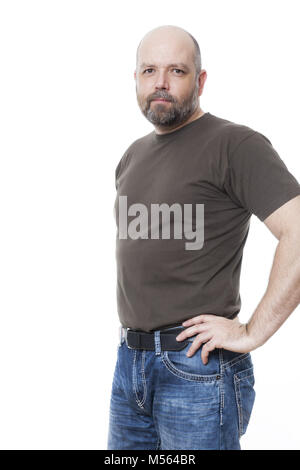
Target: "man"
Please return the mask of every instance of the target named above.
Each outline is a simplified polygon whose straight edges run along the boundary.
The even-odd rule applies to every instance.
[[[138,47],[135,73],[137,100],[142,113],[154,126],[155,130],[133,142],[125,152],[116,169],[117,199],[114,207],[117,224],[117,296],[121,335],[111,394],[108,449],[240,449],[240,438],[246,432],[255,399],[253,362],[249,352],[265,344],[300,303],[300,186],[277,153],[268,138],[247,126],[223,119],[201,109],[198,102],[208,74],[201,67],[200,51],[196,40],[182,28],[167,25],[159,27],[147,33]],[[248,322],[242,325],[238,318],[240,308],[239,281],[243,250],[247,237],[252,213],[256,215],[279,240],[266,292]]]

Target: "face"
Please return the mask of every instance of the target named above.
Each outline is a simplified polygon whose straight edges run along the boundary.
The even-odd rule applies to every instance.
[[[137,68],[135,72],[137,101],[142,112],[147,119],[158,128],[168,129],[183,123],[196,111],[199,106],[199,80],[196,80],[195,66],[193,60],[193,46],[189,44],[184,45],[182,38],[176,41],[171,39],[163,41],[160,37],[155,41],[151,40],[141,44]]]

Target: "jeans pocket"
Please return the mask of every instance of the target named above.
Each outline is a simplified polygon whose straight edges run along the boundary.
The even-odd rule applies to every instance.
[[[208,364],[204,365],[201,358],[201,350],[203,345],[195,352],[193,356],[187,358],[186,354],[191,345],[189,342],[188,344],[184,349],[177,351],[163,351],[162,358],[163,363],[168,370],[176,376],[189,381],[208,382],[214,382],[221,379],[220,371],[219,350],[216,349],[210,353],[209,357]]]
[[[234,374],[234,383],[238,416],[239,438],[246,432],[248,426],[254,403],[256,393],[254,389],[255,380],[254,376],[253,367],[252,365],[250,368],[240,371]]]

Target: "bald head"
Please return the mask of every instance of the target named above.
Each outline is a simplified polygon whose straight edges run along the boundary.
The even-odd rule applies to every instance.
[[[155,59],[155,54],[156,50],[163,52],[167,57],[169,49],[174,48],[174,52],[184,50],[186,54],[190,59],[194,65],[196,80],[201,72],[201,55],[199,45],[195,38],[188,32],[182,28],[172,25],[163,25],[151,30],[141,39],[136,52],[136,68],[138,68],[143,61],[145,55],[148,60],[149,51]]]
[[[197,41],[186,31],[179,27],[171,25],[164,25],[149,31],[142,39],[137,49],[136,62],[136,69],[134,73],[136,84],[136,93],[139,106],[145,117],[161,131],[173,129],[200,115],[201,111],[199,107],[199,96],[201,95],[206,77],[206,71],[201,69],[201,60],[199,47]]]

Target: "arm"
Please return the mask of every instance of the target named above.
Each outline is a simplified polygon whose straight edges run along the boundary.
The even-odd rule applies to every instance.
[[[300,196],[297,196],[271,214],[264,222],[270,230],[279,241],[276,249],[272,267],[267,288],[264,295],[246,326],[247,332],[252,341],[253,349],[257,348],[266,342],[279,328],[300,303]]]
[[[213,315],[200,315],[183,322],[182,325],[188,328],[176,337],[180,341],[198,333],[187,354],[191,357],[203,342],[204,344],[201,355],[204,365],[208,360],[209,352],[216,348],[222,348],[238,352],[249,352],[263,345],[280,327],[300,302],[300,196],[297,196],[286,203],[264,220],[265,224],[279,241],[276,250],[267,288],[265,293],[247,324],[240,323],[238,319],[231,320]]]

